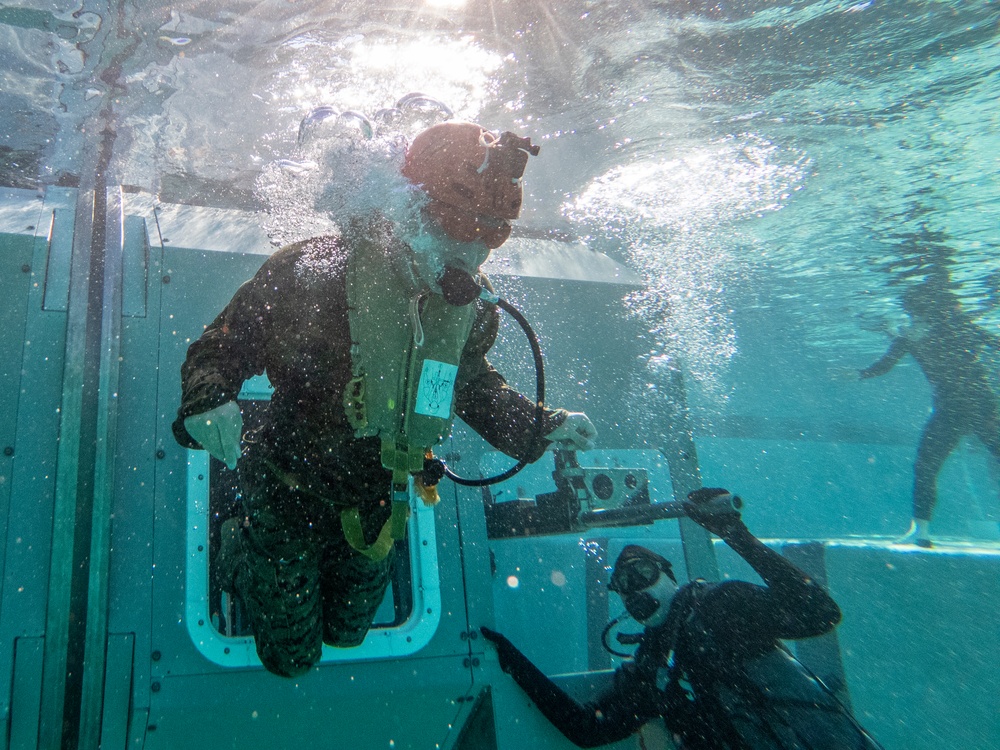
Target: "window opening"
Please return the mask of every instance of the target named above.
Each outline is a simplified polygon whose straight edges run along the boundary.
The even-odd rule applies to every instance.
[[[229,519],[242,516],[238,473],[201,450],[188,452],[187,506],[188,510],[188,563],[186,596],[187,624],[193,640],[201,652],[216,663],[232,666],[259,664],[246,614],[239,599],[222,591],[219,564],[222,525]],[[432,509],[418,501],[413,503],[407,538],[397,543],[397,553],[392,580],[369,633],[362,645],[351,649],[336,649],[324,646],[322,661],[331,661],[398,656],[417,651],[429,642],[440,621],[440,589]],[[272,389],[265,376],[246,381],[239,398],[246,432],[260,424]]]

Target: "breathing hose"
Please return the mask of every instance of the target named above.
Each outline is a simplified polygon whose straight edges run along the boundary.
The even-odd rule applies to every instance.
[[[537,337],[527,320],[513,305],[476,282],[470,274],[448,266],[438,281],[446,302],[453,305],[464,306],[480,299],[499,307],[508,313],[521,327],[527,338],[532,352],[536,378],[536,391],[533,428],[529,450],[533,447],[542,436],[545,388],[544,381],[544,367],[541,350]],[[514,466],[495,476],[477,479],[466,478],[454,473],[441,459],[431,459],[443,469],[443,474],[457,484],[464,486],[477,487],[489,486],[510,479],[530,462],[522,456]],[[435,468],[425,467],[425,471],[435,472]]]
[[[617,650],[610,645],[608,637],[613,628],[623,621],[629,618],[629,614],[626,612],[611,620],[605,627],[602,632],[601,639],[602,644],[606,651],[615,656],[626,658],[630,658],[635,655],[630,652],[625,652]],[[619,634],[615,635],[618,642],[623,645],[636,645],[641,641],[642,633],[630,634]]]

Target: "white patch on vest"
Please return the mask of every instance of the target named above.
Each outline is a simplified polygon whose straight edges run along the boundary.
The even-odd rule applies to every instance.
[[[459,368],[455,365],[428,359],[423,362],[414,411],[419,414],[446,419],[450,417],[455,382]]]

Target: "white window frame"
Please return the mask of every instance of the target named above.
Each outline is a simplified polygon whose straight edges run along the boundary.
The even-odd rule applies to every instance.
[[[397,626],[372,628],[360,646],[349,648],[336,648],[324,645],[320,663],[396,658],[413,654],[429,643],[441,623],[441,597],[435,527],[434,510],[415,497],[411,479],[408,531],[411,577],[412,608],[408,619]],[[213,663],[228,667],[262,666],[257,654],[252,636],[227,637],[213,626],[209,605],[209,497],[210,457],[206,451],[188,449],[187,454],[187,505],[185,619],[188,632],[196,648]],[[267,399],[272,389],[264,376],[247,382],[240,394],[241,398]]]

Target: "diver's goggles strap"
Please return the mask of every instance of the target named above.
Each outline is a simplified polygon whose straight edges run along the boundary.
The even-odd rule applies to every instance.
[[[395,500],[392,503],[391,515],[382,527],[375,541],[370,545],[366,545],[358,509],[354,507],[344,509],[341,513],[341,523],[345,539],[352,548],[373,561],[383,560],[389,553],[395,541],[405,538],[410,511],[408,502]]]

